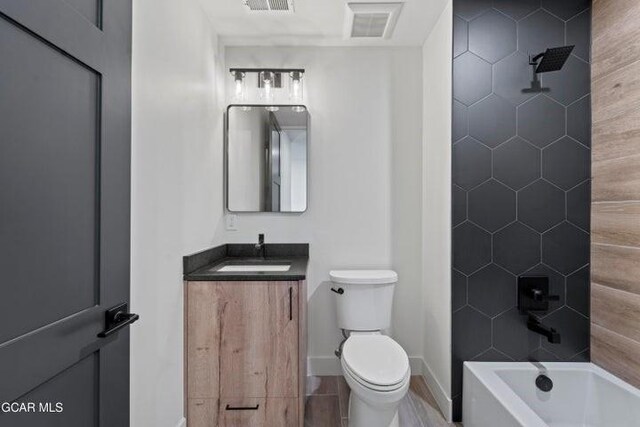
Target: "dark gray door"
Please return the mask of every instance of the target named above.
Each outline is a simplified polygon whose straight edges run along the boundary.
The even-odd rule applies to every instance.
[[[0,0],[0,405],[0,426],[119,427],[129,424],[129,327],[105,338],[97,337],[105,328],[105,311],[129,299],[130,101],[131,0]],[[12,407],[3,402],[25,403]],[[27,412],[5,413],[11,409]]]

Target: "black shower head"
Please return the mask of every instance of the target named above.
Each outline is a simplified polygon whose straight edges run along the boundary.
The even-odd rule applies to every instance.
[[[573,44],[572,46],[566,46],[546,49],[546,52],[540,54],[530,59],[530,65],[537,65],[535,72],[538,73],[543,73],[561,70],[566,61],[574,48]],[[540,63],[537,61],[541,59]]]

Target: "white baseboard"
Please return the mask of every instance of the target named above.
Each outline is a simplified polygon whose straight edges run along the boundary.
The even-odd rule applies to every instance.
[[[308,358],[307,375],[312,376],[331,376],[342,375],[342,371],[339,358],[333,356],[313,357]],[[410,355],[409,360],[412,375],[423,375],[423,369],[424,362],[421,357],[411,357]]]
[[[428,386],[447,422],[452,423],[452,400],[433,374],[431,370],[424,360],[421,360],[422,364],[422,374],[424,377]]]
[[[182,417],[177,424],[176,427],[186,427],[187,423],[186,418]]]

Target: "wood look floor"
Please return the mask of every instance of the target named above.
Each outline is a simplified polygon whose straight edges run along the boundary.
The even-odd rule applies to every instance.
[[[348,404],[350,391],[346,382],[342,376],[317,376],[307,378],[307,396],[305,414],[305,427],[348,427]],[[410,389],[407,395],[400,404],[399,413],[400,427],[430,427],[453,426],[445,421],[422,376],[411,376]]]

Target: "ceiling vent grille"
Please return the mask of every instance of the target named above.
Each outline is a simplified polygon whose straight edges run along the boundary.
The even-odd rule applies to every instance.
[[[376,37],[380,38],[384,36],[385,30],[387,26],[390,15],[389,14],[375,13],[358,13],[354,15],[352,28],[351,37]]]
[[[345,29],[345,38],[390,38],[396,23],[403,3],[399,2],[395,3],[347,3],[347,17]]]
[[[281,13],[294,13],[294,7],[293,0],[243,0],[243,4],[247,11],[254,13],[262,13],[266,12]]]

